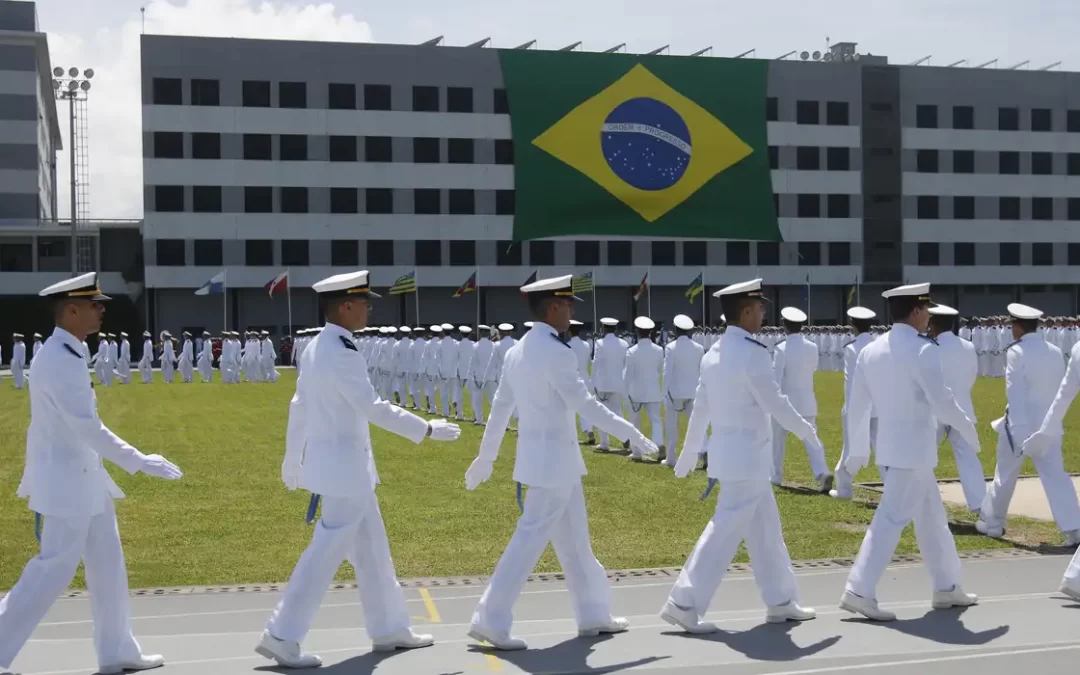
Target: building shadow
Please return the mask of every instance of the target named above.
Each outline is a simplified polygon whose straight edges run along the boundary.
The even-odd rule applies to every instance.
[[[604,675],[643,666],[671,658],[670,656],[652,656],[607,666],[593,667],[586,663],[598,644],[614,638],[614,635],[602,635],[595,638],[587,638],[575,637],[546,648],[511,651],[502,651],[479,645],[470,645],[469,651],[473,653],[495,655],[499,660],[506,661],[524,672],[537,674],[557,672],[585,675]]]
[[[861,618],[852,618],[842,619],[841,622],[856,622],[892,630],[937,643],[964,646],[978,646],[985,645],[1007,634],[1012,627],[1005,625],[983,631],[971,631],[961,622],[961,616],[969,608],[954,608],[946,610],[931,610],[922,617],[888,622],[879,622]]]

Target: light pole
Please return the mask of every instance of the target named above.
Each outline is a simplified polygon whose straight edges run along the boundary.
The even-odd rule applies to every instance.
[[[71,67],[66,71],[61,67],[54,67],[53,72],[53,83],[54,95],[58,100],[67,99],[69,103],[69,146],[70,168],[70,224],[71,228],[70,243],[71,270],[73,276],[78,275],[77,246],[77,199],[76,160],[76,121],[75,104],[81,94],[84,100],[88,95],[90,80],[94,74],[94,70],[87,67],[80,78],[79,68]]]

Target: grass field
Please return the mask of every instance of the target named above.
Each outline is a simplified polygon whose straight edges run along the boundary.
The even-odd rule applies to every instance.
[[[113,430],[146,453],[162,453],[185,471],[183,480],[170,482],[110,469],[128,498],[117,504],[132,588],[285,581],[312,533],[303,521],[309,494],[288,491],[279,480],[288,401],[295,386],[291,369],[275,384],[162,384],[97,387],[100,415]],[[492,479],[473,493],[464,489],[464,473],[476,452],[483,429],[467,423],[457,443],[417,445],[374,429],[375,454],[383,483],[378,490],[399,577],[489,574],[513,531],[518,512],[511,474],[516,436],[508,433]],[[703,471],[677,481],[666,468],[584,450],[589,472],[584,481],[595,553],[608,569],[682,565],[714,508],[715,495],[704,503],[698,499],[707,482]],[[873,515],[874,492],[859,490],[853,503],[785,488],[776,490],[786,538],[793,560],[853,556]],[[29,408],[27,391],[14,391],[9,377],[0,384],[0,562],[0,588],[9,588],[36,549],[32,514],[14,494],[23,468]],[[999,542],[978,535],[970,525],[954,527],[960,549],[982,549],[1019,545],[1059,544],[1062,538],[1053,524],[1018,520],[1010,522],[1009,541]],[[839,411],[842,400],[842,374],[818,373],[819,431],[833,466],[841,451]],[[1003,379],[980,379],[974,392],[986,472],[992,474],[996,437],[988,425],[1005,407]],[[810,470],[801,444],[789,436],[786,482],[810,485]],[[1066,469],[1080,471],[1080,438],[1074,433],[1080,421],[1075,411],[1066,419]],[[950,447],[944,446],[937,475],[944,478],[956,475]],[[538,570],[555,571],[559,566],[549,546]],[[917,551],[910,526],[898,551]],[[864,469],[858,481],[879,481],[877,469]],[[966,510],[956,510],[954,518],[971,523]],[[347,565],[339,572],[342,578],[352,577]]]

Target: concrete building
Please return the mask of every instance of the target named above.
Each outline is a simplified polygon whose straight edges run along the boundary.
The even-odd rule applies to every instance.
[[[323,276],[357,267],[371,269],[376,286],[386,289],[400,276],[415,270],[420,293],[387,298],[378,305],[376,323],[415,323],[417,300],[422,323],[476,321],[478,295],[451,298],[456,288],[478,270],[482,322],[525,319],[516,288],[536,270],[541,276],[595,271],[597,313],[626,319],[647,311],[662,321],[681,311],[701,320],[702,304],[687,302],[684,290],[704,267],[707,289],[760,275],[775,292],[776,305],[807,306],[816,321],[839,321],[857,279],[860,302],[881,311],[881,288],[909,281],[931,280],[937,297],[966,313],[1002,313],[1005,303],[1019,298],[1053,313],[1074,313],[1080,270],[1080,216],[1080,134],[1080,74],[890,65],[884,57],[851,58],[855,44],[834,44],[832,61],[769,61],[768,150],[784,242],[563,239],[511,245],[514,176],[509,112],[496,51],[486,48],[297,42],[149,36],[142,37],[145,212],[144,253],[153,325],[171,329],[251,327],[282,333],[287,322],[284,298],[270,299],[262,286],[287,267],[291,272],[293,327],[314,324],[319,313],[309,285]],[[192,293],[223,268],[227,271],[227,298]],[[631,296],[647,271],[652,295],[636,305]],[[586,302],[580,318],[591,321],[592,305]]]

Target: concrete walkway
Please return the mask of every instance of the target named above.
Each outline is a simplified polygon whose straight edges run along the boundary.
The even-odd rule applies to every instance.
[[[1021,477],[1017,483],[1015,492],[1010,504],[1009,515],[1049,521],[1053,519],[1045,492],[1038,477]],[[938,483],[944,502],[963,506],[966,504],[961,484],[957,481]],[[1072,480],[1075,489],[1080,493],[1080,476],[1074,476]]]

